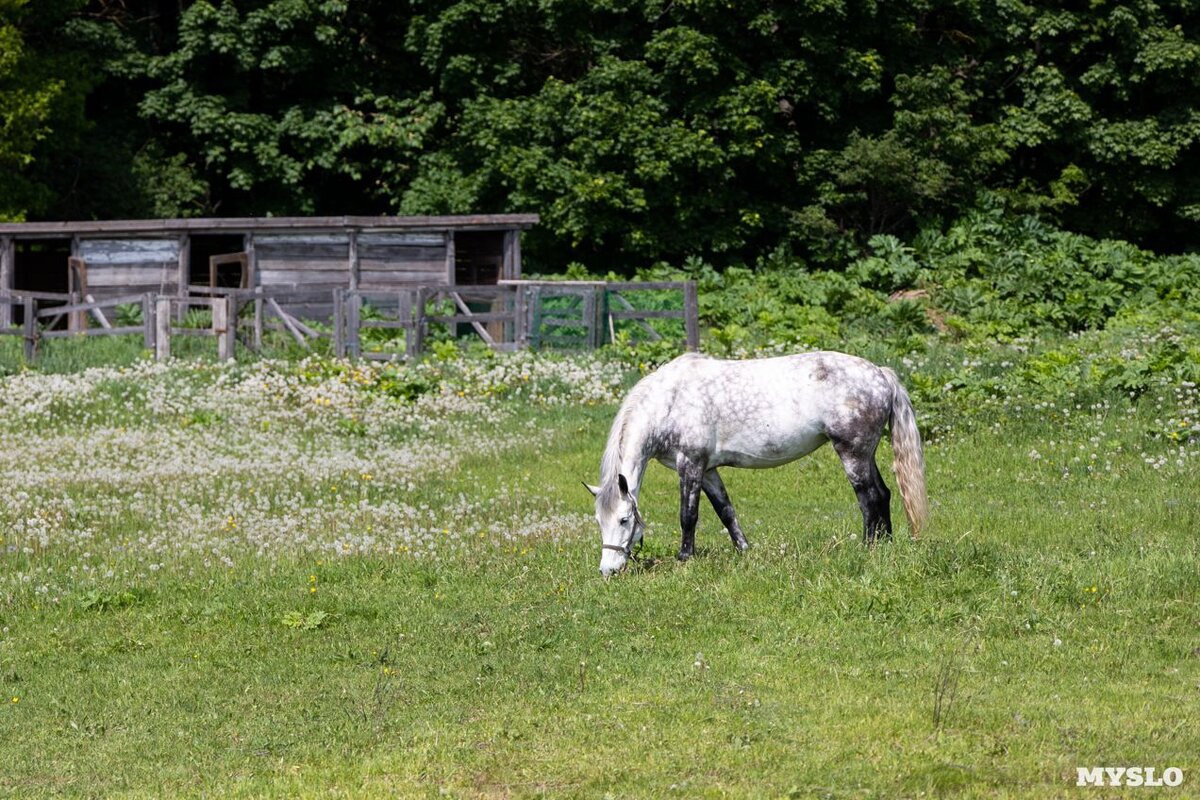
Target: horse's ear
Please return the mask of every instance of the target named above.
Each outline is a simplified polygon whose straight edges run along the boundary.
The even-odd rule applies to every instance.
[[[582,482],[585,487],[591,494],[594,497],[598,496],[600,491],[600,487],[590,485],[585,482]]]
[[[629,495],[629,489],[627,481],[624,475],[620,474],[618,476],[618,485],[621,492],[625,496]]]

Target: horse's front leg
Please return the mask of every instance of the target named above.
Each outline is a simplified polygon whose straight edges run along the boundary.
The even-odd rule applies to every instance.
[[[676,557],[681,561],[686,561],[694,554],[695,544],[695,532],[699,511],[699,498],[703,483],[704,470],[702,466],[680,458],[677,464],[677,470],[680,477],[680,519],[682,535],[681,547]]]
[[[735,547],[740,553],[748,549],[749,545],[738,523],[734,509],[723,482],[715,468],[707,471],[703,477],[702,488],[721,521],[726,528]]]

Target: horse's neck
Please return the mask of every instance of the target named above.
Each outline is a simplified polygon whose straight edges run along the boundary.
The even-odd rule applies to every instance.
[[[604,474],[601,482],[616,481],[618,473],[625,476],[632,494],[637,497],[647,464],[651,454],[647,446],[650,438],[648,428],[633,418],[618,421],[619,428],[617,439],[609,444],[610,449],[616,447],[615,452],[606,453]]]

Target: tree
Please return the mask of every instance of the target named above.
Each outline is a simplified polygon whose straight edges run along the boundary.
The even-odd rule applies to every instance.
[[[53,112],[53,105],[64,89],[64,81],[48,74],[36,57],[26,49],[21,26],[24,20],[26,0],[0,0],[0,220],[22,220],[31,208],[45,202],[39,191],[39,187],[28,179],[27,172],[34,159],[33,153],[37,144],[51,134],[49,122]]]

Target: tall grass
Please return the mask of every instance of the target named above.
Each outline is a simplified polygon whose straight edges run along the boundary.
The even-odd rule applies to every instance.
[[[592,796],[1059,797],[1073,793],[1076,766],[1180,766],[1186,793],[1197,778],[1195,699],[1200,682],[1196,478],[1196,388],[1156,379],[1140,391],[1032,390],[1038,372],[958,350],[897,362],[931,431],[926,452],[933,519],[927,534],[864,548],[855,497],[829,450],[776,471],[729,471],[725,478],[753,548],[736,556],[713,514],[703,511],[696,559],[676,564],[677,486],[671,473],[652,465],[641,497],[649,538],[639,562],[613,581],[598,577],[599,541],[581,479],[593,479],[626,368],[602,359],[521,356],[427,363],[410,371],[323,361],[138,366],[73,375],[13,375],[0,384],[0,486],[10,500],[0,514],[0,788],[13,795]]]

